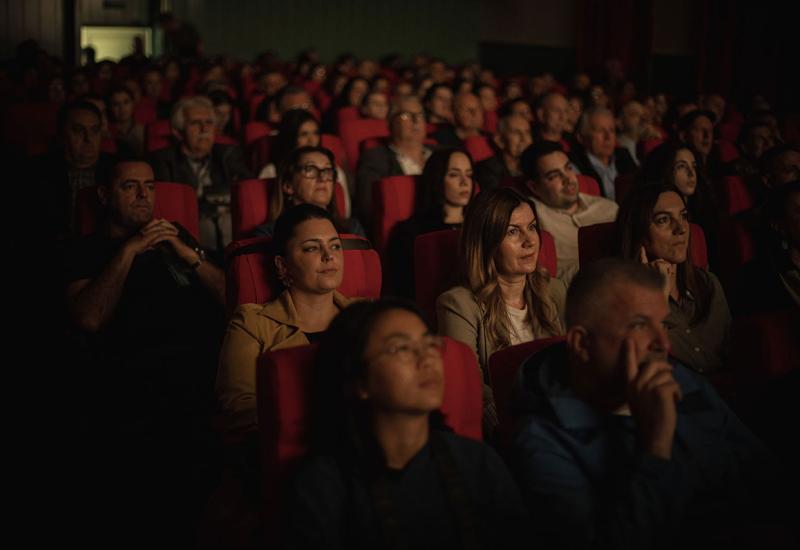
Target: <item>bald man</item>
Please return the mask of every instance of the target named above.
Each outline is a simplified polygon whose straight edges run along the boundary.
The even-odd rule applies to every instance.
[[[522,365],[514,392],[514,410],[522,413],[512,448],[520,486],[544,539],[553,547],[586,548],[674,548],[699,546],[723,534],[738,542],[736,531],[769,517],[775,495],[758,494],[774,490],[775,469],[768,452],[723,402],[708,382],[668,357],[670,343],[663,323],[669,313],[660,273],[634,262],[608,258],[583,267],[569,288],[566,305],[566,340],[531,357]]]

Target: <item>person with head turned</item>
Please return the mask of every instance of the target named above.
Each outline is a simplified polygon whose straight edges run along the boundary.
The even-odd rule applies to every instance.
[[[440,145],[450,147],[463,146],[466,139],[483,135],[482,129],[484,124],[484,111],[479,97],[470,91],[457,93],[453,100],[453,126],[444,125],[430,136]]]
[[[522,176],[521,157],[524,150],[532,143],[531,127],[529,122],[523,115],[509,113],[504,115],[499,119],[496,132],[493,137],[493,145],[498,154],[478,162],[476,168],[477,177],[482,190],[492,189]]]
[[[216,386],[216,393],[221,406],[225,433],[231,437],[253,435],[257,426],[256,393],[256,363],[259,356],[268,351],[304,345],[319,339],[335,316],[352,300],[337,292],[343,277],[343,254],[341,240],[329,212],[313,204],[302,204],[286,209],[275,223],[272,244],[275,273],[284,290],[272,301],[265,304],[242,304],[235,310],[228,325],[221,351]]]
[[[445,148],[436,150],[427,161],[417,189],[415,211],[411,218],[400,223],[394,228],[388,244],[388,262],[391,275],[390,280],[394,295],[411,299],[415,296],[414,277],[414,245],[416,237],[426,233],[447,229],[457,230],[461,228],[464,218],[464,211],[475,193],[475,186],[471,156],[465,150],[458,148]]]
[[[540,224],[535,203],[510,188],[498,188],[478,194],[466,210],[461,242],[462,283],[439,296],[436,302],[436,314],[440,333],[466,343],[476,354],[484,382],[484,434],[489,438],[497,424],[496,411],[487,373],[489,358],[497,350],[536,339],[563,334],[562,314],[566,286],[538,265],[541,248]]]
[[[716,276],[701,266],[695,266],[689,256],[690,234],[689,213],[685,199],[677,188],[667,184],[637,186],[629,193],[619,212],[618,225],[622,257],[642,263],[662,274],[665,282],[664,293],[668,302],[669,314],[663,321],[671,343],[671,354],[688,367],[700,373],[711,373],[726,368],[731,318],[724,291]]]
[[[446,425],[441,412],[445,381],[441,338],[434,334],[413,305],[390,297],[373,302],[359,302],[348,307],[334,319],[320,346],[312,378],[310,455],[288,491],[286,513],[283,519],[285,548],[317,548],[513,548],[518,544],[527,520],[519,495],[505,465],[488,445],[456,435]]]
[[[770,454],[706,381],[669,356],[670,340],[665,323],[671,312],[663,294],[664,278],[660,272],[631,260],[608,258],[583,266],[569,288],[566,305],[566,340],[532,356],[521,366],[513,392],[512,406],[517,413],[517,429],[512,448],[512,467],[532,516],[539,520],[533,531],[545,545],[569,548],[699,548],[721,544],[737,548],[759,547],[766,532],[747,528],[779,523],[781,474]]]

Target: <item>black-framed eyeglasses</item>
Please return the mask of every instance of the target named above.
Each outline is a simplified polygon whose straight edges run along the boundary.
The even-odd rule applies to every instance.
[[[300,167],[300,172],[304,178],[325,181],[334,181],[336,176],[336,172],[335,168],[331,167],[320,168],[313,164],[305,164]]]

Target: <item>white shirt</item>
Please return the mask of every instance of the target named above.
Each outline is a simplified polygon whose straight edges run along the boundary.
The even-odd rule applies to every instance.
[[[389,148],[395,155],[404,175],[421,175],[424,167],[425,163],[432,153],[431,149],[427,147],[423,147],[423,157],[425,162],[421,165],[412,158],[405,155],[391,144],[390,143]]]
[[[527,305],[521,310],[510,306],[506,304],[506,309],[511,322],[510,341],[511,345],[516,345],[522,343],[533,341],[533,333],[531,324],[528,316]]]

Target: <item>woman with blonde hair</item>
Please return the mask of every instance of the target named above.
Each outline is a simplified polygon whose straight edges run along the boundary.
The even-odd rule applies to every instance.
[[[487,369],[489,357],[496,351],[514,345],[534,340],[564,334],[564,326],[562,321],[566,290],[563,282],[549,275],[538,263],[541,241],[540,231],[534,202],[510,188],[498,188],[480,194],[467,206],[461,242],[463,265],[462,284],[442,294],[437,300],[437,318],[440,333],[464,342],[475,351],[484,379],[484,434],[489,435],[497,423],[493,396],[488,384]]]

